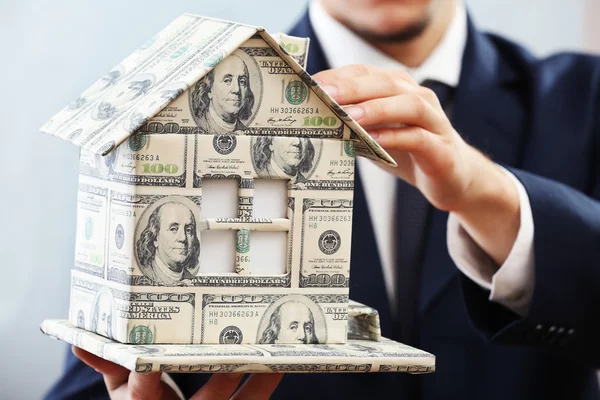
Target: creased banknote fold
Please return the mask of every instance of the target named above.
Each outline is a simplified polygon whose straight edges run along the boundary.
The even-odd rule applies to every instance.
[[[357,340],[368,340],[377,341],[381,340],[381,332],[379,314],[377,310],[373,308],[352,300],[349,300],[348,309],[348,328],[347,335],[348,339]]]

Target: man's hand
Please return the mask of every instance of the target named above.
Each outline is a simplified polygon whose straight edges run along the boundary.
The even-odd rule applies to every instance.
[[[85,363],[102,374],[111,399],[137,399],[178,400],[178,396],[170,386],[161,380],[161,372],[143,374],[132,372],[125,368],[96,356],[73,345],[73,353]],[[254,374],[249,377],[239,390],[236,390],[244,374],[214,374],[204,386],[198,390],[190,400],[199,400],[254,399],[269,399],[284,374]]]
[[[314,76],[324,89],[396,160],[399,168],[387,168],[390,172],[418,188],[433,206],[441,210],[454,212],[475,241],[500,265],[505,261],[515,241],[520,225],[520,213],[518,193],[515,186],[498,166],[465,142],[452,126],[434,92],[417,84],[408,73],[401,70],[384,70],[369,66],[353,65],[337,69],[320,72]]]

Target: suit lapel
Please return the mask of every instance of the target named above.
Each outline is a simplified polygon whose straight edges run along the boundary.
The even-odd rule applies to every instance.
[[[526,107],[519,95],[523,88],[520,76],[514,66],[508,60],[501,58],[498,49],[489,38],[477,30],[469,17],[468,22],[468,36],[459,83],[455,96],[451,120],[453,125],[466,142],[488,155],[493,161],[502,165],[518,166],[521,162],[521,153],[526,125],[525,111]],[[420,302],[420,313],[425,312],[428,307],[459,272],[449,256],[447,248],[446,228],[448,213],[434,210],[431,217],[421,279]]]

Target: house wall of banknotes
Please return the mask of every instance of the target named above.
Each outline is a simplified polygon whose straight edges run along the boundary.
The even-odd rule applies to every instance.
[[[262,29],[185,14],[90,87],[41,129],[81,146],[75,258],[71,279],[70,320],[74,325],[124,343],[151,344],[240,343],[345,343],[347,327],[355,153],[386,161],[386,154],[372,142],[357,140],[355,124],[304,71],[309,40],[280,35],[274,38]],[[255,216],[254,192],[258,181],[275,180],[285,183],[288,197],[284,216]],[[232,215],[212,215],[203,208],[203,197],[217,179],[236,183],[237,211]],[[202,247],[210,233],[229,231],[236,237],[224,262],[230,269],[217,272],[203,254],[212,249]],[[269,233],[286,235],[285,260],[269,259],[268,255],[253,253],[253,237]],[[270,269],[269,262],[285,263]]]
[[[313,343],[343,342],[346,336],[352,209],[354,157],[347,142],[315,138],[221,135],[136,134],[107,157],[82,151],[78,202],[75,265],[72,275],[70,322],[123,342],[142,343],[273,343],[280,341]],[[287,233],[285,274],[277,275],[260,275],[265,266],[253,264],[252,237],[256,231]],[[286,218],[253,218],[253,183],[259,179],[284,179],[288,189]],[[202,206],[203,182],[212,179],[230,179],[238,185],[238,216],[204,215]],[[230,273],[211,273],[211,266],[201,264],[203,236],[219,230],[234,230],[236,237]],[[272,175],[267,166],[260,170],[261,160],[269,148],[289,155],[290,164],[308,163],[292,179],[284,174]],[[290,329],[286,340],[281,334],[285,321]]]

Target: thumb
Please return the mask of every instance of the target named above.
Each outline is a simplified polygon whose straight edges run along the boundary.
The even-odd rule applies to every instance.
[[[130,371],[123,367],[101,358],[78,347],[72,346],[72,350],[75,356],[76,356],[87,365],[95,369],[95,370],[103,375],[107,388],[109,392],[114,390],[123,384],[127,382]]]
[[[136,373],[109,361],[105,360],[77,347],[73,346],[72,349],[73,353],[85,363],[103,375],[106,386],[112,398],[129,398],[135,400],[169,398],[177,398],[170,392],[166,392],[161,380],[161,372],[157,372],[145,374]]]
[[[162,372],[155,372],[144,374],[132,372],[129,376],[128,384],[129,398],[133,400],[152,399],[164,399],[166,394],[164,391],[164,387],[161,381],[161,376]]]

